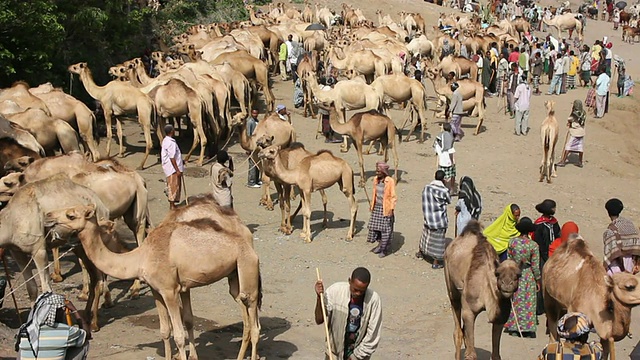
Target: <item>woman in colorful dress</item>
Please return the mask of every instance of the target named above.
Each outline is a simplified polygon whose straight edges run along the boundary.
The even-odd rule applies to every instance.
[[[507,252],[508,258],[519,264],[522,270],[522,273],[518,283],[518,288],[512,298],[512,310],[510,314],[509,319],[505,325],[505,331],[511,335],[532,338],[536,337],[537,324],[536,309],[536,293],[540,286],[541,274],[539,264],[539,254],[538,245],[531,239],[529,235],[535,228],[533,222],[527,217],[523,217],[515,226],[521,235],[510,240]]]

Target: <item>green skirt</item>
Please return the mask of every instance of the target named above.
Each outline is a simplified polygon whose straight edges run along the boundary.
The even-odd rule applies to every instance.
[[[549,71],[549,60],[547,59],[544,60],[543,69],[543,71],[546,75]]]

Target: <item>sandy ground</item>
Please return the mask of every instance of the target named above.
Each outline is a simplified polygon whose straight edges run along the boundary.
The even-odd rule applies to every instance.
[[[373,275],[371,286],[382,298],[384,313],[382,339],[375,357],[382,359],[436,359],[453,357],[452,318],[441,270],[432,270],[429,264],[414,258],[422,228],[420,195],[424,185],[430,181],[436,168],[431,139],[420,145],[413,139],[399,145],[400,171],[393,254],[381,260],[369,251],[372,246],[365,241],[369,214],[363,189],[356,189],[359,209],[354,242],[344,242],[348,224],[348,202],[336,187],[329,190],[329,228],[321,227],[322,210],[319,195],[314,195],[312,219],[313,244],[303,244],[298,235],[302,220],[301,215],[294,219],[295,233],[286,237],[277,231],[281,215],[278,210],[270,212],[258,206],[260,190],[245,188],[247,167],[244,153],[237,143],[228,148],[238,167],[234,186],[235,208],[254,234],[255,247],[260,255],[265,297],[261,317],[262,330],[259,351],[261,357],[289,359],[320,359],[324,348],[324,330],[313,322],[315,267],[320,269],[326,284],[346,280],[355,266],[367,266]],[[561,125],[569,114],[572,100],[585,98],[586,90],[578,89],[561,96],[533,96],[529,137],[513,136],[513,122],[504,113],[501,99],[488,98],[488,113],[481,135],[471,136],[476,119],[464,119],[467,136],[456,146],[458,174],[472,177],[484,199],[481,221],[488,225],[511,201],[520,204],[524,216],[537,217],[534,205],[548,197],[558,202],[557,216],[561,222],[575,220],[595,253],[602,254],[601,235],[608,222],[603,202],[612,197],[619,197],[626,205],[623,215],[640,223],[640,195],[635,189],[640,172],[640,147],[636,141],[640,133],[637,123],[640,104],[633,98],[611,98],[610,113],[603,119],[588,118],[585,163],[582,169],[570,165],[559,170],[553,184],[539,183],[537,179],[541,155],[539,128],[545,116],[543,102],[551,98],[557,102],[557,116]],[[131,300],[124,297],[129,281],[111,282],[116,307],[100,310],[101,331],[94,335],[90,358],[114,360],[163,358],[158,319],[153,300],[146,288],[141,299]],[[231,359],[237,356],[242,326],[240,314],[223,282],[191,291],[196,321],[196,345],[200,359]],[[536,339],[522,339],[504,336],[501,346],[503,359],[534,359],[545,344],[545,319],[542,315]],[[298,110],[292,110],[298,138],[310,150],[328,149],[347,160],[357,170],[357,158],[354,150],[341,155],[337,144],[325,144],[322,139],[315,139],[316,120],[304,118]],[[614,51],[628,60],[628,73],[635,78],[640,75],[636,46],[620,44],[619,33],[612,36],[611,23],[589,21],[586,38],[588,45],[606,33],[613,37]],[[163,192],[162,171],[152,155],[151,166],[141,172],[150,188],[149,204],[154,223],[160,222],[168,208]],[[378,0],[363,10],[370,19],[378,7],[396,17],[396,10],[420,11],[431,24],[440,8],[420,1]],[[128,122],[125,127],[128,154],[121,162],[133,168],[140,160],[143,142],[139,125]],[[80,281],[79,268],[72,257],[67,255],[62,261],[65,280],[54,288],[75,297]],[[208,167],[198,168],[190,163],[186,172],[189,195],[209,191]],[[490,328],[485,315],[480,315],[476,328],[476,345],[480,359],[490,359]],[[275,79],[274,90],[277,101],[292,109],[292,85]],[[7,300],[0,312],[0,321],[16,328],[15,311]],[[636,344],[635,340],[625,339],[617,344],[618,355],[625,358]],[[377,155],[365,156],[367,174],[371,176]],[[389,113],[399,127],[404,121],[402,111],[394,110]],[[639,312],[634,312],[631,330],[640,335]],[[23,288],[17,293],[21,308],[30,306]],[[0,356],[16,356],[5,340]],[[438,128],[432,119],[427,132],[433,137]],[[340,2],[328,1],[327,6],[338,10]],[[123,237],[132,239],[130,232],[121,227]],[[565,128],[560,132],[559,149],[565,136]],[[187,140],[180,143],[184,152],[190,144]],[[446,235],[454,236],[452,227]],[[448,216],[453,219],[452,205]]]

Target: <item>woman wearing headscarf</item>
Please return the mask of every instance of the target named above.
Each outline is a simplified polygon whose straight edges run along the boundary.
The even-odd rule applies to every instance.
[[[539,263],[539,254],[538,245],[531,239],[529,234],[534,231],[534,223],[527,217],[523,217],[515,226],[521,235],[510,240],[507,252],[508,258],[516,262],[522,270],[522,274],[518,282],[518,287],[511,300],[513,310],[510,314],[509,319],[505,325],[506,331],[511,335],[532,338],[536,337],[537,324],[536,309],[536,293],[540,287],[541,273]]]
[[[571,153],[577,153],[579,157],[578,167],[583,167],[584,142],[586,118],[587,114],[583,107],[583,104],[581,100],[574,100],[572,110],[567,122],[568,132],[568,136],[561,160],[557,165],[561,167],[565,166],[567,161],[568,155]]]
[[[561,237],[553,241],[549,247],[549,256],[550,258],[558,247],[559,247],[568,240],[570,235],[579,234],[579,229],[576,223],[572,221],[569,221],[562,225],[561,232]]]
[[[371,214],[368,226],[369,230],[367,240],[369,243],[379,242],[378,246],[371,250],[381,258],[385,257],[390,243],[393,236],[393,230],[395,218],[394,211],[397,200],[395,188],[395,182],[393,178],[389,176],[389,165],[382,161],[376,162],[376,176],[373,181],[373,196],[371,206]]]
[[[572,359],[576,357],[588,359],[601,359],[603,350],[600,342],[588,342],[589,333],[592,327],[592,324],[585,314],[574,312],[569,312],[559,319],[557,326],[557,331],[559,339],[555,342],[547,344],[538,358],[538,360],[546,360],[565,359],[565,355]]]
[[[482,66],[481,82],[487,92],[492,93],[492,89],[491,84],[495,75],[496,68],[494,64],[490,49],[484,55],[483,59]],[[481,51],[478,52],[481,57],[483,55]]]
[[[518,205],[514,204],[508,204],[505,208],[502,214],[490,225],[485,229],[483,233],[491,245],[493,246],[501,261],[507,260],[507,253],[506,251],[510,240],[520,235],[515,226],[520,216],[521,211]]]
[[[478,220],[482,209],[482,204],[481,197],[474,185],[473,181],[470,177],[464,176],[460,182],[460,187],[458,195],[458,201],[455,208],[456,212],[456,228],[457,226],[456,236],[460,235],[470,220],[473,219]]]
[[[224,207],[233,208],[233,197],[231,192],[233,173],[234,168],[232,159],[225,150],[219,150],[217,154],[217,161],[212,166],[210,171],[213,197],[220,206]],[[228,167],[224,165],[229,162]]]
[[[549,257],[549,248],[552,243],[560,237],[560,227],[557,220],[554,216],[556,211],[556,201],[549,199],[545,199],[544,201],[536,205],[536,209],[541,215],[535,222],[535,230],[532,239],[538,244],[540,255],[540,271],[541,271]],[[544,305],[542,295],[542,291],[538,291],[538,295],[537,314],[540,315],[544,313]]]

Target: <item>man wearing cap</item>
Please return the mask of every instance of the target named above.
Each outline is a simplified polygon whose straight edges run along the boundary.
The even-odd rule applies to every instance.
[[[618,198],[614,198],[607,201],[605,206],[611,222],[603,234],[604,250],[604,257],[607,268],[607,273],[610,275],[621,272],[637,273],[637,261],[640,254],[640,241],[637,227],[629,219],[621,217],[620,214],[624,208],[623,204]]]
[[[589,333],[592,326],[591,322],[583,313],[571,312],[565,315],[558,321],[557,330],[560,339],[556,342],[546,345],[538,359],[539,360],[552,360],[561,359],[566,360],[573,359],[577,360],[588,359],[592,359],[597,360],[601,359],[603,350],[601,344],[593,342],[589,343],[588,340]]]
[[[166,135],[162,142],[161,157],[162,168],[167,178],[167,194],[170,205],[170,209],[175,209],[176,203],[180,203],[180,197],[182,181],[182,176],[184,169],[184,165],[181,152],[174,138],[175,131],[173,125],[167,124],[164,129]]]
[[[282,104],[278,104],[276,107],[276,112],[279,118],[284,121],[289,121],[287,122],[291,123],[290,113],[287,111],[286,106]]]

